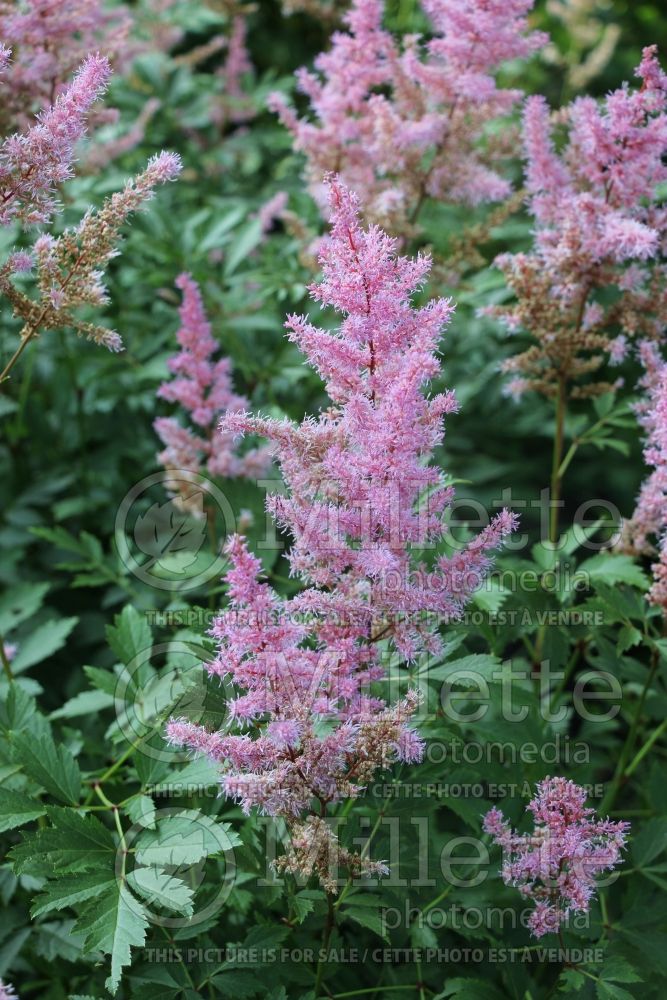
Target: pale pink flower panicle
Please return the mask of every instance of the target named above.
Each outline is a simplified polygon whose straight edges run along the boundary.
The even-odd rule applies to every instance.
[[[516,298],[516,304],[491,309],[510,329],[528,331],[535,342],[524,352],[507,360],[504,367],[515,383],[553,397],[563,381],[571,398],[585,398],[610,391],[616,384],[600,375],[603,364],[623,361],[629,341],[642,338],[659,339],[667,321],[667,271],[663,261],[667,235],[667,212],[659,198],[659,186],[667,180],[667,77],[660,68],[655,47],[646,48],[636,74],[642,85],[633,89],[626,85],[611,93],[600,103],[590,97],[580,97],[558,113],[558,128],[565,133],[555,150],[555,125],[544,97],[531,96],[524,107],[523,130],[529,209],[534,221],[534,246],[530,253],[503,254],[496,260]]]
[[[36,123],[23,132],[14,133],[0,144],[0,224],[6,225],[15,218],[28,223],[40,223],[49,221],[57,207],[55,195],[61,184],[72,176],[76,144],[85,133],[86,119],[91,107],[106,88],[110,73],[109,61],[100,56],[90,56],[82,65],[69,87],[57,98],[53,106],[39,114]]]
[[[12,51],[11,73],[3,82],[2,98],[0,102],[0,135],[26,128],[34,112],[46,111],[61,94],[72,74],[90,53],[98,52],[118,69],[123,69],[130,57],[128,35],[132,22],[129,8],[123,3],[109,4],[102,0],[11,0],[0,0],[0,37]]]
[[[652,565],[653,583],[648,595],[649,602],[662,609],[663,615],[667,616],[667,366],[660,353],[656,344],[644,341],[639,346],[639,354],[645,371],[638,385],[644,394],[634,409],[645,435],[644,457],[647,465],[654,467],[641,486],[632,518],[624,521],[618,547],[635,555],[659,556]]]
[[[12,984],[6,983],[2,980],[0,980],[0,1000],[19,1000],[19,999]]]
[[[321,180],[326,171],[335,170],[361,197],[366,217],[394,233],[409,236],[425,199],[473,204],[504,199],[511,187],[496,169],[510,149],[482,141],[488,121],[509,112],[520,96],[518,91],[500,88],[495,80],[498,69],[506,60],[526,57],[545,42],[545,35],[528,30],[527,16],[533,0],[509,0],[503,4],[484,0],[425,0],[423,7],[431,23],[432,37],[427,41],[409,35],[402,43],[383,27],[384,3],[379,0],[355,0],[345,18],[346,29],[333,33],[330,50],[315,59],[315,73],[301,68],[297,75],[298,86],[310,102],[311,114],[301,119],[280,94],[271,95],[270,104],[293,135],[296,149],[306,154],[306,178],[317,200],[326,205]]]
[[[484,536],[450,558],[442,557],[431,574],[423,564],[412,565],[409,545],[432,544],[443,535],[442,513],[453,497],[442,472],[425,461],[443,439],[442,417],[457,407],[451,392],[427,398],[422,390],[441,370],[436,352],[442,328],[452,313],[452,303],[441,298],[415,310],[409,299],[427,277],[431,260],[421,255],[411,259],[396,256],[396,241],[376,227],[361,229],[357,198],[335,178],[328,180],[332,210],[331,237],[322,244],[320,260],[324,280],[310,289],[314,298],[344,315],[339,331],[319,329],[304,317],[290,316],[286,324],[288,333],[323,379],[333,407],[297,428],[282,422],[233,414],[224,426],[265,435],[272,441],[289,493],[269,497],[268,508],[294,540],[289,554],[292,572],[313,588],[302,597],[311,611],[330,604],[334,592],[339,606],[349,590],[351,606],[364,599],[376,617],[390,616],[394,640],[406,655],[435,640],[424,636],[418,622],[423,609],[457,618],[473,590],[480,585],[488,564],[487,554],[511,528],[512,516],[502,514]]]
[[[230,120],[237,123],[246,121],[253,117],[254,111],[243,86],[243,77],[253,69],[246,43],[247,31],[247,22],[245,17],[239,14],[232,19],[231,31],[229,37],[226,58],[221,73],[224,84],[224,100],[227,107]]]
[[[231,730],[212,734],[179,719],[168,728],[169,739],[207,753],[221,765],[223,792],[251,808],[289,819],[298,845],[278,863],[288,870],[312,871],[306,848],[314,851],[321,883],[331,889],[327,874],[331,850],[352,870],[372,871],[361,857],[345,854],[308,810],[324,815],[329,804],[358,795],[376,772],[397,761],[416,762],[424,753],[423,741],[410,723],[420,701],[415,692],[388,706],[372,686],[385,678],[381,642],[410,660],[424,649],[437,650],[439,640],[429,614],[458,617],[488,570],[491,552],[513,528],[514,517],[505,511],[468,545],[430,567],[411,558],[411,546],[429,547],[444,536],[443,513],[453,495],[440,470],[429,462],[443,435],[443,416],[456,408],[451,393],[425,395],[429,382],[439,374],[438,343],[453,306],[445,299],[414,308],[410,300],[428,274],[430,259],[397,257],[395,240],[374,226],[361,228],[357,198],[335,177],[329,177],[332,229],[321,250],[322,283],[312,286],[312,296],[341,315],[339,328],[323,330],[301,315],[288,317],[287,332],[323,379],[332,405],[299,424],[233,412],[222,421],[225,432],[256,433],[268,438],[283,474],[287,491],[269,496],[266,506],[292,541],[287,558],[302,587],[292,598],[281,598],[262,577],[261,564],[239,536],[227,541],[229,603],[210,630],[219,647],[209,672],[230,678],[238,694],[230,701]]]
[[[232,433],[218,433],[219,421],[224,414],[248,409],[248,400],[233,391],[230,359],[225,357],[214,360],[218,347],[205,312],[199,287],[189,274],[181,274],[175,284],[184,296],[179,312],[181,324],[176,334],[181,351],[169,359],[168,366],[174,378],[163,383],[158,390],[158,397],[180,404],[194,426],[187,428],[172,417],[162,417],[155,420],[154,427],[166,448],[157,457],[166,468],[199,474],[205,471],[212,476],[256,478],[269,469],[270,457],[268,448],[254,449],[243,455],[237,454]],[[187,481],[183,479],[180,489],[187,489]]]
[[[130,215],[144,206],[152,197],[156,186],[176,179],[181,169],[180,159],[175,153],[163,152],[152,157],[142,173],[128,181],[123,189],[109,197],[99,209],[89,209],[77,226],[66,229],[57,239],[45,232],[35,240],[30,262],[34,265],[40,299],[35,300],[18,289],[9,278],[16,272],[16,254],[6,267],[0,268],[0,289],[24,323],[24,335],[34,336],[36,323],[41,330],[71,327],[80,335],[113,351],[120,351],[123,347],[120,336],[114,331],[81,318],[78,311],[81,306],[99,306],[107,301],[102,269],[118,252],[122,227]],[[22,257],[18,271],[24,270],[29,261]]]
[[[558,931],[572,912],[586,913],[595,894],[597,876],[615,867],[620,861],[630,823],[596,819],[594,809],[585,805],[587,794],[585,789],[562,777],[549,777],[538,783],[535,796],[526,808],[532,815],[533,829],[530,833],[520,834],[512,829],[500,810],[494,807],[484,817],[483,828],[504,851],[502,877],[505,884],[517,887],[523,897],[535,903],[529,919],[529,926],[535,938]]]

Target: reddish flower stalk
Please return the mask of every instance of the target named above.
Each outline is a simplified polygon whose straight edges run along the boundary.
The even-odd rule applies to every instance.
[[[122,350],[122,340],[116,332],[79,318],[76,311],[80,306],[99,305],[107,301],[101,268],[117,253],[121,228],[131,214],[139,209],[152,197],[156,186],[176,179],[181,169],[180,160],[176,154],[163,152],[151,158],[145,170],[126,184],[123,190],[109,197],[99,210],[89,210],[77,226],[66,230],[58,239],[45,233],[35,241],[31,260],[26,253],[13,254],[0,271],[0,291],[7,297],[13,308],[14,314],[23,320],[20,343],[0,375],[0,383],[4,380],[29,343],[40,331],[71,326],[80,335],[113,351]],[[38,299],[31,298],[16,287],[11,279],[12,275],[25,270],[33,263],[37,272]]]

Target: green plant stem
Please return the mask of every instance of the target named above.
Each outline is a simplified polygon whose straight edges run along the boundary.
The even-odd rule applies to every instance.
[[[422,918],[432,909],[448,896],[455,887],[455,883],[450,882],[441,893],[423,907],[421,912]],[[481,842],[486,846],[489,842],[489,838],[486,834],[481,838]],[[471,873],[475,867],[474,863],[465,869],[465,874]],[[463,878],[465,876],[459,876],[459,878]]]
[[[0,375],[0,384],[8,379],[10,372],[21,356],[28,344],[37,334],[37,330],[36,326],[26,326],[21,334],[21,342],[8,362]]]
[[[115,803],[111,802],[101,789],[98,784],[94,784],[93,790],[105,807],[111,811],[113,815],[115,824],[119,837],[119,846],[122,852],[122,860],[121,877],[124,881],[126,873],[126,862],[128,851],[123,829],[120,821],[119,808]]]
[[[588,640],[582,640],[576,644],[565,667],[562,678],[550,702],[550,713],[553,715],[560,699],[563,694],[581,653],[584,645]]]
[[[327,915],[323,932],[322,941],[322,952],[317,966],[315,987],[314,990],[316,998],[319,995],[324,974],[325,964],[325,956],[328,951],[330,941],[336,922],[336,911],[334,906],[332,893],[327,892]]]
[[[553,447],[552,466],[550,490],[550,505],[549,538],[553,546],[558,542],[559,519],[559,506],[561,498],[562,480],[561,468],[563,460],[564,426],[566,411],[566,385],[565,378],[561,375],[558,381],[558,387],[556,401],[556,426]]]
[[[610,786],[600,805],[601,814],[608,813],[615,800],[624,777],[628,758],[633,749],[647,693],[657,670],[659,659],[658,651],[654,651],[652,658],[652,664],[643,687],[636,710],[623,746]],[[644,746],[640,752],[641,760],[661,733],[657,730],[653,735],[650,742]],[[632,763],[633,771],[639,762],[635,759]]]
[[[139,747],[148,737],[152,735],[156,728],[155,726],[151,730],[134,743],[131,744],[124,752],[100,777],[95,779],[91,791],[83,805],[89,804],[95,792],[95,786],[99,786],[107,781]]]
[[[199,990],[196,989],[194,981],[186,963],[181,955],[179,962],[190,985],[195,993],[198,993],[209,980],[206,980],[200,985]],[[175,944],[174,940],[170,935],[167,929],[163,925],[160,928],[172,949]]]
[[[630,763],[625,772],[625,777],[630,777],[634,772],[643,759],[649,752],[653,745],[667,728],[667,718],[655,730]]]
[[[333,1000],[344,1000],[344,998],[368,995],[377,992],[376,987],[372,987],[341,993],[337,993],[332,995]],[[413,984],[409,985],[383,986],[383,992],[389,992],[410,991],[414,992],[420,988],[420,984]]]
[[[12,444],[16,444],[21,438],[26,436],[27,432],[24,419],[26,407],[30,391],[36,356],[34,352],[28,357],[24,371],[24,375],[21,381],[18,396],[17,405],[17,409],[11,424],[9,424],[7,431],[8,438]]]

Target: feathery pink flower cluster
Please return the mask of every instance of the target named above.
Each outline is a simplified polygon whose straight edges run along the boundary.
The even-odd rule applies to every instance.
[[[408,659],[440,645],[428,613],[457,618],[489,567],[491,551],[514,526],[513,516],[505,511],[465,548],[436,560],[433,568],[411,560],[410,546],[433,547],[444,535],[442,515],[453,497],[441,471],[427,463],[443,436],[442,418],[456,407],[451,392],[427,398],[422,389],[440,372],[436,346],[453,307],[443,299],[415,309],[409,300],[429,272],[429,259],[396,257],[396,241],[375,227],[361,229],[357,199],[338,179],[330,178],[332,232],[320,255],[325,280],[311,289],[315,299],[345,315],[339,331],[317,328],[303,317],[291,316],[286,324],[290,336],[325,381],[332,407],[300,424],[233,413],[223,420],[223,430],[257,433],[270,440],[287,484],[287,495],[270,495],[266,507],[294,540],[288,555],[292,571],[305,586],[294,598],[283,599],[257,578],[261,565],[237,536],[228,543],[230,607],[215,622],[212,632],[220,647],[210,673],[230,676],[241,692],[230,706],[235,723],[260,726],[259,735],[209,733],[180,719],[169,724],[169,739],[205,752],[224,766],[223,788],[248,810],[254,806],[289,819],[294,840],[283,865],[308,870],[305,846],[315,853],[317,873],[327,887],[331,851],[338,850],[333,832],[303,813],[316,801],[323,817],[329,804],[358,794],[375,772],[396,760],[415,761],[422,757],[422,741],[408,723],[419,703],[415,693],[388,707],[371,687],[385,676],[378,643],[383,640]],[[363,864],[347,856],[348,868]]]
[[[26,223],[47,223],[57,209],[55,194],[59,186],[72,176],[75,146],[85,133],[86,119],[91,107],[106,89],[111,70],[108,61],[100,56],[90,56],[85,61],[66,90],[61,93],[53,106],[38,115],[36,123],[23,132],[15,133],[4,140],[0,146],[0,225],[6,225],[15,218]]]
[[[99,51],[115,64],[123,61],[128,49],[128,34],[132,23],[128,7],[121,3],[109,5],[99,0],[25,0],[19,4],[13,0],[0,0],[0,37],[13,53],[12,74],[0,105],[0,134],[27,127],[35,110],[44,111],[54,103],[68,79],[89,53]]]
[[[211,477],[243,477],[255,479],[267,473],[271,460],[267,447],[254,449],[241,456],[235,450],[233,433],[217,433],[220,419],[225,413],[247,410],[248,400],[232,391],[230,358],[225,357],[212,361],[218,345],[212,335],[199,288],[189,274],[181,274],[175,284],[184,294],[179,312],[181,324],[176,336],[182,350],[168,361],[169,370],[177,377],[160,385],[157,396],[170,401],[180,403],[194,425],[203,430],[203,434],[183,426],[174,418],[158,418],[153,425],[166,448],[157,457],[166,468],[199,475],[204,468]],[[179,480],[181,490],[184,482]]]
[[[107,298],[100,268],[116,255],[122,226],[131,214],[139,209],[152,197],[156,186],[176,179],[182,165],[177,154],[163,152],[152,157],[144,171],[105,201],[99,210],[90,209],[77,226],[66,230],[57,238],[45,233],[36,239],[31,257],[24,253],[13,254],[5,265],[0,268],[0,290],[8,299],[16,316],[21,318],[24,324],[21,334],[23,343],[33,338],[41,330],[71,327],[80,335],[113,351],[122,350],[122,342],[118,333],[80,318],[74,310],[87,305],[100,306]],[[14,286],[11,275],[27,270],[31,262],[36,269],[39,299],[33,299]]]
[[[423,0],[422,5],[432,24],[433,37],[424,44],[418,36],[406,36],[403,47],[382,25],[385,4],[380,0],[355,0],[345,19],[349,31],[333,33],[331,50],[316,58],[316,74],[303,69],[298,72],[298,86],[310,101],[314,120],[299,118],[280,93],[271,96],[271,105],[294,137],[295,147],[307,156],[307,179],[316,198],[323,202],[321,180],[326,171],[333,170],[361,197],[366,216],[399,235],[412,232],[424,199],[471,203],[504,199],[511,187],[494,169],[509,150],[480,141],[489,121],[510,111],[522,93],[497,87],[495,73],[506,60],[528,56],[546,41],[542,33],[528,31],[527,17],[534,0]]]
[[[247,21],[245,16],[239,14],[232,19],[230,34],[227,41],[227,48],[225,60],[218,73],[223,85],[221,108],[224,119],[236,124],[244,123],[254,117],[255,111],[252,103],[249,99],[243,85],[243,77],[252,71],[252,65],[246,44],[247,32]]]
[[[0,292],[9,300],[15,316],[23,321],[19,345],[3,371],[5,378],[28,343],[43,330],[72,326],[80,334],[115,351],[123,348],[118,333],[79,318],[75,310],[80,306],[97,305],[107,301],[100,268],[117,254],[121,227],[130,215],[150,199],[156,186],[174,179],[180,171],[180,160],[176,154],[163,152],[151,158],[144,172],[127,183],[124,190],[109,197],[100,210],[88,210],[78,226],[65,230],[58,239],[45,232],[38,237],[32,249],[13,252],[0,267]],[[86,117],[98,96],[106,89],[111,69],[106,58],[95,55],[87,58],[69,86],[57,97],[54,106],[38,114],[36,123],[25,131],[11,135],[0,144],[0,226],[16,222],[27,224],[49,222],[58,209],[57,190],[72,175],[75,146],[84,134]],[[32,298],[13,284],[14,276],[30,272],[35,268],[38,298]],[[10,62],[10,54],[3,48],[0,57],[0,70]]]
[[[19,1000],[18,996],[15,991],[14,987],[10,984],[0,980],[0,1000]]]
[[[667,241],[667,209],[655,200],[657,186],[667,179],[667,77],[660,68],[655,47],[646,48],[637,73],[642,87],[632,90],[625,86],[609,94],[601,106],[591,97],[580,97],[557,115],[567,127],[567,141],[558,154],[555,150],[548,107],[542,96],[528,98],[524,116],[524,140],[529,207],[536,224],[535,245],[531,253],[503,254],[497,261],[516,296],[516,305],[487,310],[504,318],[510,330],[526,330],[537,343],[505,364],[505,370],[516,376],[509,389],[517,397],[529,388],[553,397],[560,381],[568,384],[572,397],[586,397],[610,390],[610,382],[593,378],[606,361],[621,362],[630,337],[657,338],[667,322],[667,270],[661,260]],[[616,290],[610,305],[596,300],[595,293],[611,288]]]
[[[639,353],[645,372],[639,383],[645,394],[635,408],[640,425],[644,431],[646,439],[644,455],[647,464],[653,466],[653,470],[642,484],[632,518],[624,521],[618,547],[637,555],[655,555],[657,546],[658,561],[652,565],[654,581],[648,596],[650,602],[660,607],[667,617],[667,366],[655,343],[643,341],[639,346]]]
[[[549,777],[538,784],[534,798],[526,807],[533,815],[534,830],[523,836],[512,829],[500,810],[494,807],[484,817],[483,828],[506,853],[501,875],[505,884],[518,887],[521,895],[535,902],[535,907],[529,918],[529,927],[536,938],[559,930],[571,912],[587,913],[594,894],[596,876],[615,867],[619,862],[630,823],[595,819],[595,809],[585,806],[587,794],[585,789],[562,777]]]

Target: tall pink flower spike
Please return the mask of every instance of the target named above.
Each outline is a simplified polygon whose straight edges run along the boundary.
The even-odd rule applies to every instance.
[[[212,359],[218,348],[205,313],[200,290],[189,274],[182,274],[175,283],[184,295],[179,312],[181,324],[176,336],[181,350],[168,361],[169,369],[175,377],[159,386],[158,397],[181,404],[193,426],[183,426],[175,417],[158,418],[153,425],[166,448],[157,456],[165,467],[195,474],[207,473],[212,477],[257,479],[268,471],[271,460],[268,447],[254,449],[241,456],[234,447],[234,434],[218,432],[218,424],[224,414],[246,409],[249,401],[233,391],[229,358]]]
[[[454,495],[441,470],[428,462],[443,437],[443,416],[456,408],[451,392],[427,397],[422,390],[441,371],[436,348],[453,306],[442,298],[415,309],[409,300],[429,272],[430,259],[397,257],[396,241],[374,226],[361,229],[357,199],[336,177],[329,177],[332,231],[321,251],[322,283],[311,287],[313,298],[344,316],[338,330],[319,329],[302,316],[288,317],[287,332],[325,382],[332,406],[299,425],[233,412],[223,420],[223,430],[267,436],[282,470],[288,492],[268,497],[267,507],[293,541],[288,555],[292,574],[300,578],[304,588],[292,599],[282,599],[260,577],[260,563],[239,536],[230,539],[227,550],[232,564],[227,580],[231,604],[211,628],[220,650],[209,672],[231,678],[238,692],[231,705],[232,728],[254,728],[254,733],[210,732],[181,719],[168,724],[169,739],[205,753],[221,765],[223,791],[250,808],[289,819],[293,845],[278,865],[291,871],[317,871],[324,885],[333,891],[329,873],[332,850],[353,871],[381,872],[382,867],[340,850],[324,819],[329,804],[358,795],[376,771],[398,760],[414,763],[423,753],[422,741],[409,722],[420,701],[415,692],[389,707],[370,688],[385,677],[380,642],[411,660],[421,651],[440,648],[432,617],[458,618],[491,564],[490,553],[514,527],[514,516],[505,510],[471,543],[429,567],[411,558],[410,546],[431,547],[444,536],[442,514]]]

